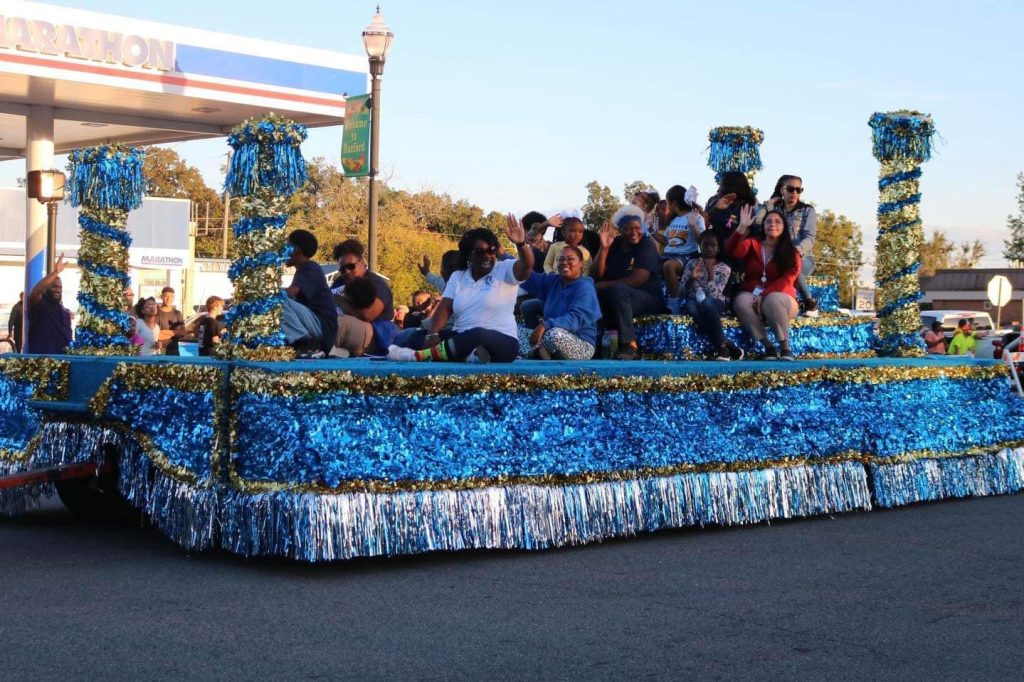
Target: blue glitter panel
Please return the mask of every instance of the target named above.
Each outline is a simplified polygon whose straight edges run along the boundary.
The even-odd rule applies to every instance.
[[[213,439],[216,429],[213,392],[189,392],[166,388],[137,391],[125,390],[117,381],[111,387],[109,400],[103,417],[120,421],[134,431],[146,435],[167,459],[170,464],[190,470],[201,481],[209,479],[212,472]]]
[[[585,390],[496,391],[448,395],[364,395],[339,391],[292,398],[243,393],[234,404],[238,416],[234,463],[242,478],[255,481],[334,486],[348,480],[437,481],[518,476],[573,475],[654,467],[771,461],[789,457],[820,458],[852,452],[888,457],[916,451],[959,452],[1024,438],[1024,401],[1008,401],[1004,379],[977,380],[933,379],[871,384],[820,382],[797,386],[730,391],[665,393]]]
[[[27,406],[35,387],[27,382],[16,381],[4,374],[0,373],[0,462],[4,461],[4,454],[19,454],[23,452],[31,440],[39,432],[40,424],[36,411]]]
[[[875,349],[876,337],[871,319],[858,324],[832,323],[826,318],[815,320],[797,318],[790,330],[790,342],[793,352],[798,356],[812,354],[839,357],[868,353]],[[699,333],[689,316],[649,316],[638,319],[635,326],[636,339],[641,352],[652,355],[680,360],[709,355],[713,349],[704,336]],[[757,351],[751,338],[738,324],[735,319],[727,319],[722,321],[725,337],[748,352]]]

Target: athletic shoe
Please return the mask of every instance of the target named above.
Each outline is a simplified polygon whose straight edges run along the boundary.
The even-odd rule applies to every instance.
[[[466,363],[477,364],[488,364],[491,360],[490,353],[482,346],[478,346],[474,350],[466,359]]]
[[[804,310],[802,316],[814,318],[819,317],[819,313],[818,304],[816,300],[812,298],[809,298],[804,301]]]
[[[620,348],[616,353],[614,357],[618,360],[623,360],[630,361],[639,359],[639,351],[635,346],[627,345]]]
[[[786,343],[781,344],[781,351],[779,357],[782,361],[790,362],[795,360],[795,357],[790,348],[788,342],[784,342]]]
[[[764,353],[764,360],[780,359],[779,353],[773,344],[766,338],[761,341],[761,343]]]
[[[734,361],[742,361],[745,357],[745,351],[741,348],[731,343],[726,343],[730,354],[730,359]]]
[[[412,349],[402,347],[395,345],[389,345],[387,358],[392,361],[405,362],[412,362],[416,361],[416,351]]]
[[[727,345],[723,345],[717,352],[715,360],[721,362],[727,362],[731,361],[731,354],[729,349]]]

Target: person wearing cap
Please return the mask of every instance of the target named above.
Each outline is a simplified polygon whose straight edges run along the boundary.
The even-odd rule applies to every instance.
[[[955,332],[948,349],[947,354],[952,355],[968,355],[973,357],[977,343],[970,319],[963,318],[959,321]]]
[[[593,264],[592,273],[595,279],[601,309],[607,330],[617,330],[620,346],[615,359],[633,360],[639,357],[633,326],[634,315],[659,314],[665,308],[661,293],[660,260],[653,240],[643,235],[642,229],[644,214],[640,208],[630,205],[617,210],[611,221],[604,224],[599,234],[601,245]]]

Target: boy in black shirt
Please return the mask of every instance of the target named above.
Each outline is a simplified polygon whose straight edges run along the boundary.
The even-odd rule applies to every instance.
[[[312,260],[318,250],[318,241],[312,233],[299,229],[289,234],[288,241],[294,248],[287,264],[296,268],[292,283],[286,290],[288,297],[283,310],[282,330],[286,337],[287,343],[301,352],[308,352],[318,349],[329,352],[334,345],[338,329],[338,316],[334,300],[321,267]]]
[[[196,336],[199,348],[199,356],[210,356],[215,346],[219,344],[225,328],[222,318],[224,307],[224,302],[222,298],[215,296],[210,296],[206,302],[207,315],[200,320],[197,327]]]

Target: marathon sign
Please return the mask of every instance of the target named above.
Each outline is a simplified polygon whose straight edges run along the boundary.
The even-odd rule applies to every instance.
[[[129,262],[131,266],[142,269],[180,269],[186,267],[190,261],[188,250],[161,249],[151,248],[146,249],[133,247],[129,249]]]
[[[160,71],[175,71],[175,43],[148,37],[64,24],[54,24],[46,21],[0,15],[0,48],[67,58],[150,69]]]

